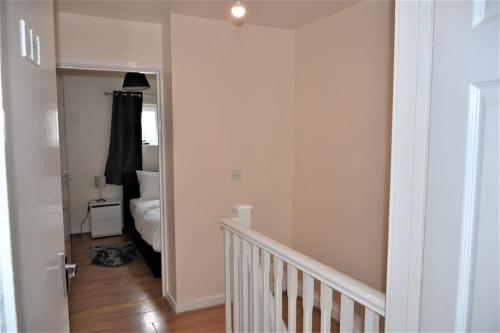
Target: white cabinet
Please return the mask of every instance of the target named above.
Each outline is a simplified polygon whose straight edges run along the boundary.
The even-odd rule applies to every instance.
[[[123,226],[122,219],[122,207],[120,199],[106,199],[106,201],[100,201],[94,200],[90,201],[90,229],[92,238],[116,235],[121,235]]]

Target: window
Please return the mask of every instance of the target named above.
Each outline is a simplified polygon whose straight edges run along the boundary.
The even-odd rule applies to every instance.
[[[157,117],[157,104],[148,104],[144,103],[142,107],[142,116],[141,120],[142,126],[142,145],[158,145],[158,140]]]

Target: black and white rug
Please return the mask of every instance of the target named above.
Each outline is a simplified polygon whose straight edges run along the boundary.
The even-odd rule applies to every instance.
[[[131,262],[133,259],[137,257],[137,250],[132,242],[125,243],[118,244],[100,245],[96,245],[92,246],[91,251],[91,264],[107,267],[116,267],[125,265]]]

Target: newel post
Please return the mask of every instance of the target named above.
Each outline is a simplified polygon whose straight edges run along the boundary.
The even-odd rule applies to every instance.
[[[237,218],[238,224],[239,224],[246,227],[251,228],[251,216],[253,208],[251,205],[243,204],[238,204],[233,206],[233,216],[236,220]]]

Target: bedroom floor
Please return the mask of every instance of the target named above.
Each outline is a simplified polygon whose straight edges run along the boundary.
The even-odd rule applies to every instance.
[[[72,260],[80,265],[75,278],[72,283],[69,300],[70,322],[71,332],[146,332],[150,333],[169,332],[224,332],[224,307],[219,307],[178,315],[173,315],[167,302],[161,296],[161,280],[154,278],[142,257],[135,258],[130,264],[120,267],[110,268],[102,267],[90,264],[89,250],[92,245],[101,244],[109,244],[125,242],[130,240],[127,235],[94,239],[90,238],[89,234],[83,234],[81,238],[71,237]]]

